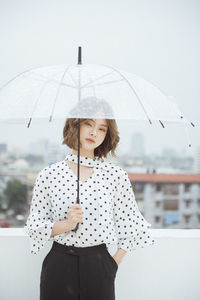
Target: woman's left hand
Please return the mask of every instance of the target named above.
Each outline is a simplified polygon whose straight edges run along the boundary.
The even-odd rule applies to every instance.
[[[114,253],[113,258],[116,262],[118,266],[120,266],[118,265],[122,262],[124,255],[125,257],[126,251],[124,249],[119,248],[115,254]]]
[[[120,266],[118,265],[122,262],[121,261],[118,256],[117,258],[115,254],[113,257],[113,258],[116,262],[118,266]]]

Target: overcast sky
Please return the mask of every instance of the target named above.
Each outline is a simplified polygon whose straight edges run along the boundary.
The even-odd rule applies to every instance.
[[[192,147],[189,149],[184,127],[176,125],[163,129],[158,125],[151,126],[147,123],[132,121],[118,121],[121,140],[120,146],[124,153],[130,151],[130,138],[132,133],[140,131],[144,136],[145,140],[146,153],[159,152],[165,147],[169,147],[181,153],[186,153],[193,155],[200,144],[200,87],[199,83],[200,73],[199,55],[200,51],[200,2],[196,0],[131,0],[115,1],[104,0],[98,1],[54,0],[50,1],[36,0],[32,1],[26,0],[0,0],[0,38],[1,42],[0,59],[0,86],[19,73],[30,68],[51,65],[77,63],[77,47],[82,45],[82,63],[93,64],[107,64],[136,74],[152,82],[167,94],[173,96],[186,117],[195,123],[195,128],[189,127],[189,131]],[[19,147],[26,147],[28,143],[45,136],[56,143],[61,143],[63,122],[61,122],[50,129],[48,123],[42,125],[43,131],[40,126],[34,125],[28,129],[19,125],[14,126],[0,124],[0,143],[4,142]]]

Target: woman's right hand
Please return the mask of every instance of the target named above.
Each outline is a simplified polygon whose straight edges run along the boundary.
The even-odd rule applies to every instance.
[[[80,204],[76,203],[76,204],[71,205],[68,210],[67,217],[67,222],[71,229],[72,230],[76,228],[77,223],[81,223],[83,220],[83,212],[82,208]]]

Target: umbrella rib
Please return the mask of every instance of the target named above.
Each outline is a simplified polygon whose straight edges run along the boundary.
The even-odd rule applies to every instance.
[[[3,85],[0,87],[0,91],[13,81],[22,75],[24,76],[25,74],[30,72],[33,73],[33,71],[37,70],[35,69],[39,69],[42,67],[37,67],[39,68],[34,68],[26,70],[18,74],[12,78]],[[47,77],[43,76],[45,79],[50,79]],[[76,88],[76,87],[68,85],[70,87]],[[40,74],[34,73],[38,75]],[[62,84],[65,85],[67,84]],[[43,75],[39,75],[41,76]]]
[[[124,79],[121,79],[117,80],[109,81],[102,83],[98,83],[94,85],[98,86],[106,84],[104,85],[108,84],[115,83],[122,81],[124,81]],[[86,86],[87,88],[92,86],[90,85],[88,86]],[[84,87],[84,88],[85,88],[85,87]]]
[[[32,122],[33,115],[36,109],[37,105],[42,93],[44,90],[44,89],[49,82],[53,80],[52,79],[47,77],[46,79],[49,81],[45,82],[44,83],[41,89],[40,88],[40,92],[36,101],[33,108],[31,116],[29,120],[28,127],[27,125],[28,129],[30,126],[31,120]],[[36,75],[38,75],[37,73]],[[40,76],[42,76],[41,74]]]
[[[90,86],[88,87],[92,87],[95,98],[96,96],[95,85]],[[87,73],[88,78],[89,76],[90,82],[93,82],[94,81],[88,72]]]
[[[183,113],[182,112],[178,106],[179,105],[175,102],[173,102],[175,106],[174,109],[174,111],[176,107],[176,111],[177,113],[181,112],[181,115],[178,116],[182,119],[180,120],[182,120],[186,122],[190,123],[190,126],[191,124],[194,128],[195,127],[194,123],[187,119],[188,118],[183,117]],[[170,100],[171,102],[173,99],[173,97],[168,97]]]
[[[65,75],[70,67],[71,66],[67,66],[67,67],[62,75],[62,76],[57,89],[56,94],[53,105],[52,111],[50,116],[49,121],[50,123],[52,120],[52,118],[56,102],[59,94],[61,85]]]
[[[75,88],[77,88],[77,84],[72,75],[69,71],[68,73],[70,76],[75,85]]]
[[[2,90],[4,88],[10,83],[22,75],[26,73],[31,71],[33,69],[29,69],[29,70],[24,71],[20,73],[12,78],[1,87],[0,86],[0,90]]]
[[[191,147],[191,142],[188,129],[187,126],[188,123],[192,125],[191,123],[193,122],[189,122],[186,124],[187,123],[183,123],[185,131],[186,136],[188,141],[188,146]],[[183,116],[181,116],[182,118],[183,120]]]
[[[113,73],[113,71],[108,73],[107,73],[97,78],[92,81],[93,83],[98,80],[102,79],[104,77],[109,75]],[[86,84],[81,86],[82,89],[84,86],[84,88],[88,86],[86,85],[88,85],[92,82],[90,82],[86,83]]]
[[[45,82],[40,90],[40,92],[37,98],[32,111],[31,116],[29,120],[29,122],[27,127],[29,128],[30,126],[31,120],[32,122],[33,115],[36,109],[37,105],[42,93],[44,90],[44,89],[48,82]]]
[[[130,87],[131,89],[134,93],[137,99],[142,107],[143,110],[150,123],[151,125],[152,123],[152,122],[148,115],[144,106],[142,102],[139,97],[134,88],[126,77],[120,72],[114,68],[110,66],[106,66],[105,64],[105,66],[110,68],[120,75],[127,83]]]
[[[57,83],[58,83],[60,82],[54,79],[50,78],[49,78],[43,75],[32,72],[30,72],[34,75],[38,75],[36,76],[41,77],[41,79],[37,78],[39,79],[34,78],[32,79],[40,81],[43,80],[47,80]],[[71,84],[62,83],[61,85],[73,88],[75,88],[76,90],[77,86],[69,85]]]

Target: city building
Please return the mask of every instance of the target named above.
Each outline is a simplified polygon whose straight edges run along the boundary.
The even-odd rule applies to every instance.
[[[151,223],[153,228],[183,228],[187,229],[192,228],[200,228],[200,174],[168,174],[146,173],[128,173],[138,205],[145,218]]]

